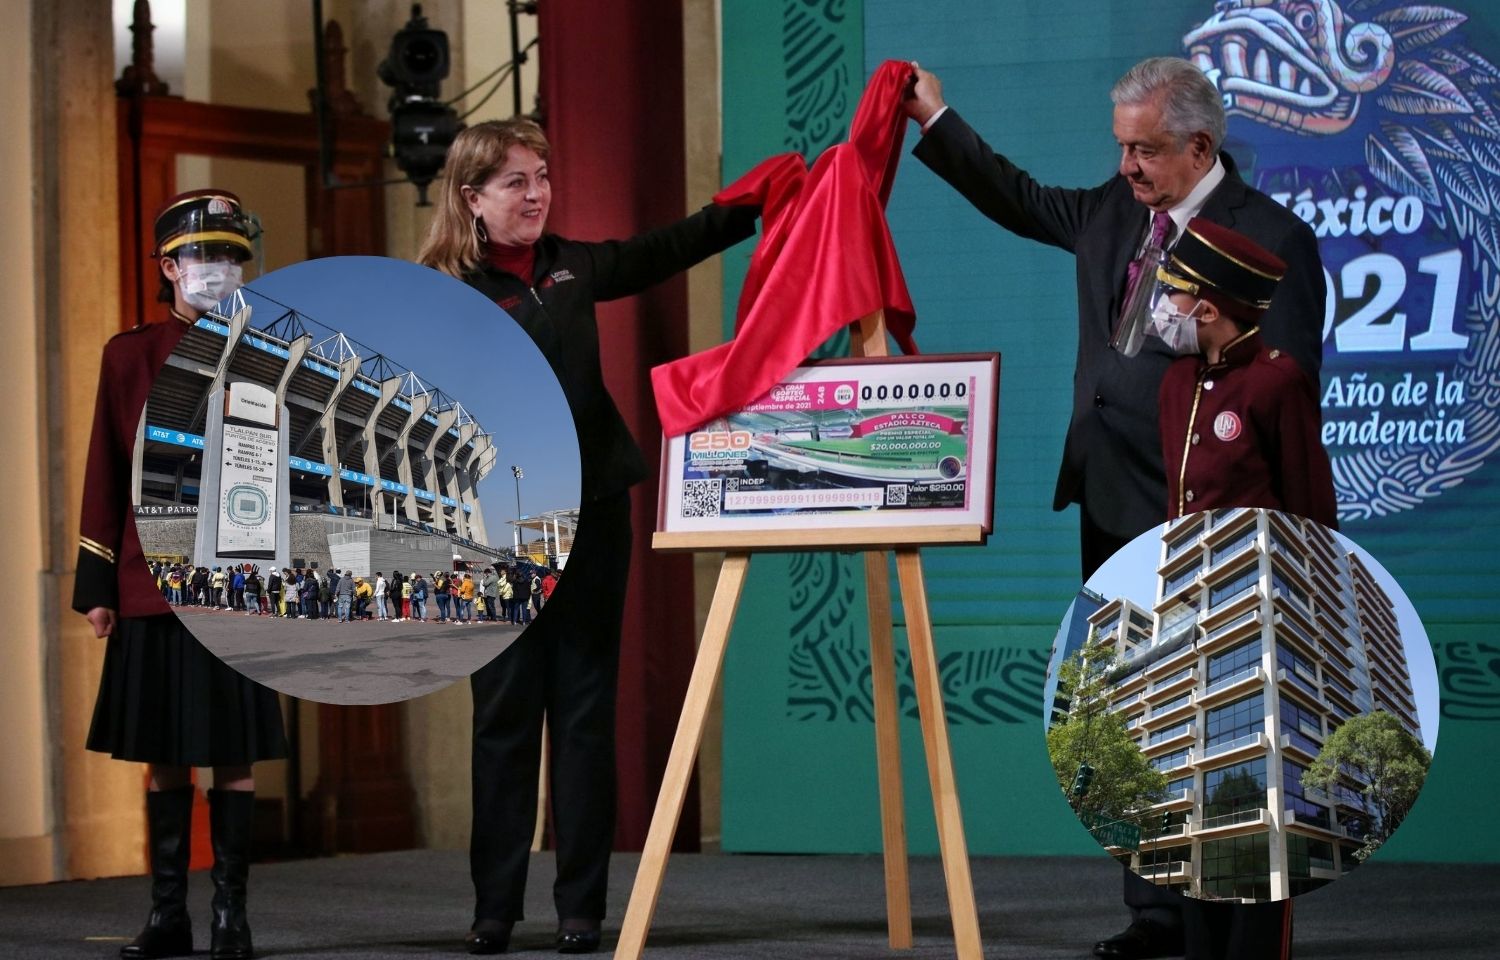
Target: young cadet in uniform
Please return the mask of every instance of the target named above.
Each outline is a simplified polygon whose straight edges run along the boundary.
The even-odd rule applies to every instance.
[[[155,250],[161,281],[158,299],[171,306],[168,317],[111,338],[104,351],[85,479],[73,609],[86,616],[99,638],[108,638],[98,696],[86,747],[151,766],[146,800],[152,907],[145,929],[120,954],[130,958],[186,956],[194,951],[186,900],[193,797],[191,767],[213,766],[215,788],[209,791],[214,888],[211,957],[221,960],[253,956],[245,905],[254,796],[253,762],[288,756],[276,693],[246,679],[204,648],[182,625],[154,585],[133,521],[131,477],[137,426],[153,382],[174,348],[202,315],[242,284],[242,264],[252,258],[259,228],[234,195],[214,189],[183,194],[171,200],[155,220]]]
[[[1168,368],[1159,391],[1160,427],[1168,490],[1168,517],[1173,519],[1201,510],[1229,507],[1258,507],[1287,511],[1335,528],[1336,512],[1330,464],[1320,439],[1321,419],[1316,387],[1289,354],[1263,346],[1257,323],[1287,267],[1280,259],[1241,234],[1204,219],[1193,219],[1156,276],[1163,289],[1152,316],[1152,330],[1182,356]]]

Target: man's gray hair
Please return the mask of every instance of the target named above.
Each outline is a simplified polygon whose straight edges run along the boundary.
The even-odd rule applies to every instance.
[[[1180,149],[1193,133],[1206,132],[1211,138],[1210,151],[1217,152],[1225,138],[1227,122],[1220,94],[1213,84],[1195,64],[1180,57],[1158,57],[1140,61],[1115,83],[1110,95],[1115,105],[1137,105],[1162,95],[1162,120],[1166,131],[1173,135]]]

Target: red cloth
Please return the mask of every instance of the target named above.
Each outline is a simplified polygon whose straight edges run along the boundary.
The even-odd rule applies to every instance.
[[[486,245],[485,254],[487,261],[498,270],[510,273],[524,281],[528,286],[532,283],[536,256],[534,243],[517,247],[506,246],[495,243],[490,243]]]
[[[652,377],[659,416],[666,436],[681,434],[759,398],[838,329],[882,308],[888,328],[905,354],[918,352],[911,336],[916,319],[884,213],[900,155],[905,122],[901,101],[913,71],[908,61],[887,61],[874,73],[857,108],[848,142],[826,149],[809,172],[799,154],[782,154],[765,160],[713,199],[721,205],[756,204],[762,207],[762,237],[752,257],[738,307],[734,340],[653,369]]]

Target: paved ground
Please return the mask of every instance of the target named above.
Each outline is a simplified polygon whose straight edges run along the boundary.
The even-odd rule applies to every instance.
[[[891,951],[886,941],[881,860],[871,856],[678,855],[672,856],[647,945],[646,960],[936,960],[955,957],[941,864],[932,856],[911,860],[911,899],[915,940],[912,951]],[[474,901],[465,852],[408,851],[256,865],[250,875],[249,914],[259,955],[304,960],[395,960],[421,956],[460,957]],[[1491,960],[1495,955],[1500,866],[1489,864],[1375,864],[1295,901],[1296,960]],[[1077,858],[973,858],[972,868],[985,956],[991,960],[1087,960],[1093,940],[1124,925],[1119,866],[1101,856]],[[147,915],[149,880],[135,877],[0,889],[0,955],[9,960],[107,960],[134,934]],[[525,898],[526,920],[515,931],[511,952],[534,958],[553,957],[552,854],[534,854]],[[612,950],[640,856],[618,853],[611,862],[603,958]],[[190,906],[200,958],[206,956],[211,886],[206,870],[191,875]]]
[[[188,606],[174,608],[185,625],[208,648],[245,675],[272,688],[305,699],[334,704],[366,704],[398,701],[429,693],[464,678],[506,649],[522,631],[520,627],[496,623],[385,622],[289,619]]]

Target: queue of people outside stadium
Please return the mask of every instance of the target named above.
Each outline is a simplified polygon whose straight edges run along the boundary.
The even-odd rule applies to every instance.
[[[253,563],[210,567],[179,562],[151,561],[151,573],[165,600],[173,606],[197,606],[252,615],[304,619],[372,620],[386,622],[501,622],[525,626],[543,607],[558,583],[558,571],[522,564],[486,566],[476,578],[472,571],[435,571],[429,579],[418,573],[403,575],[398,569],[388,577],[378,570],[372,580],[342,569],[284,568],[264,573]]]

